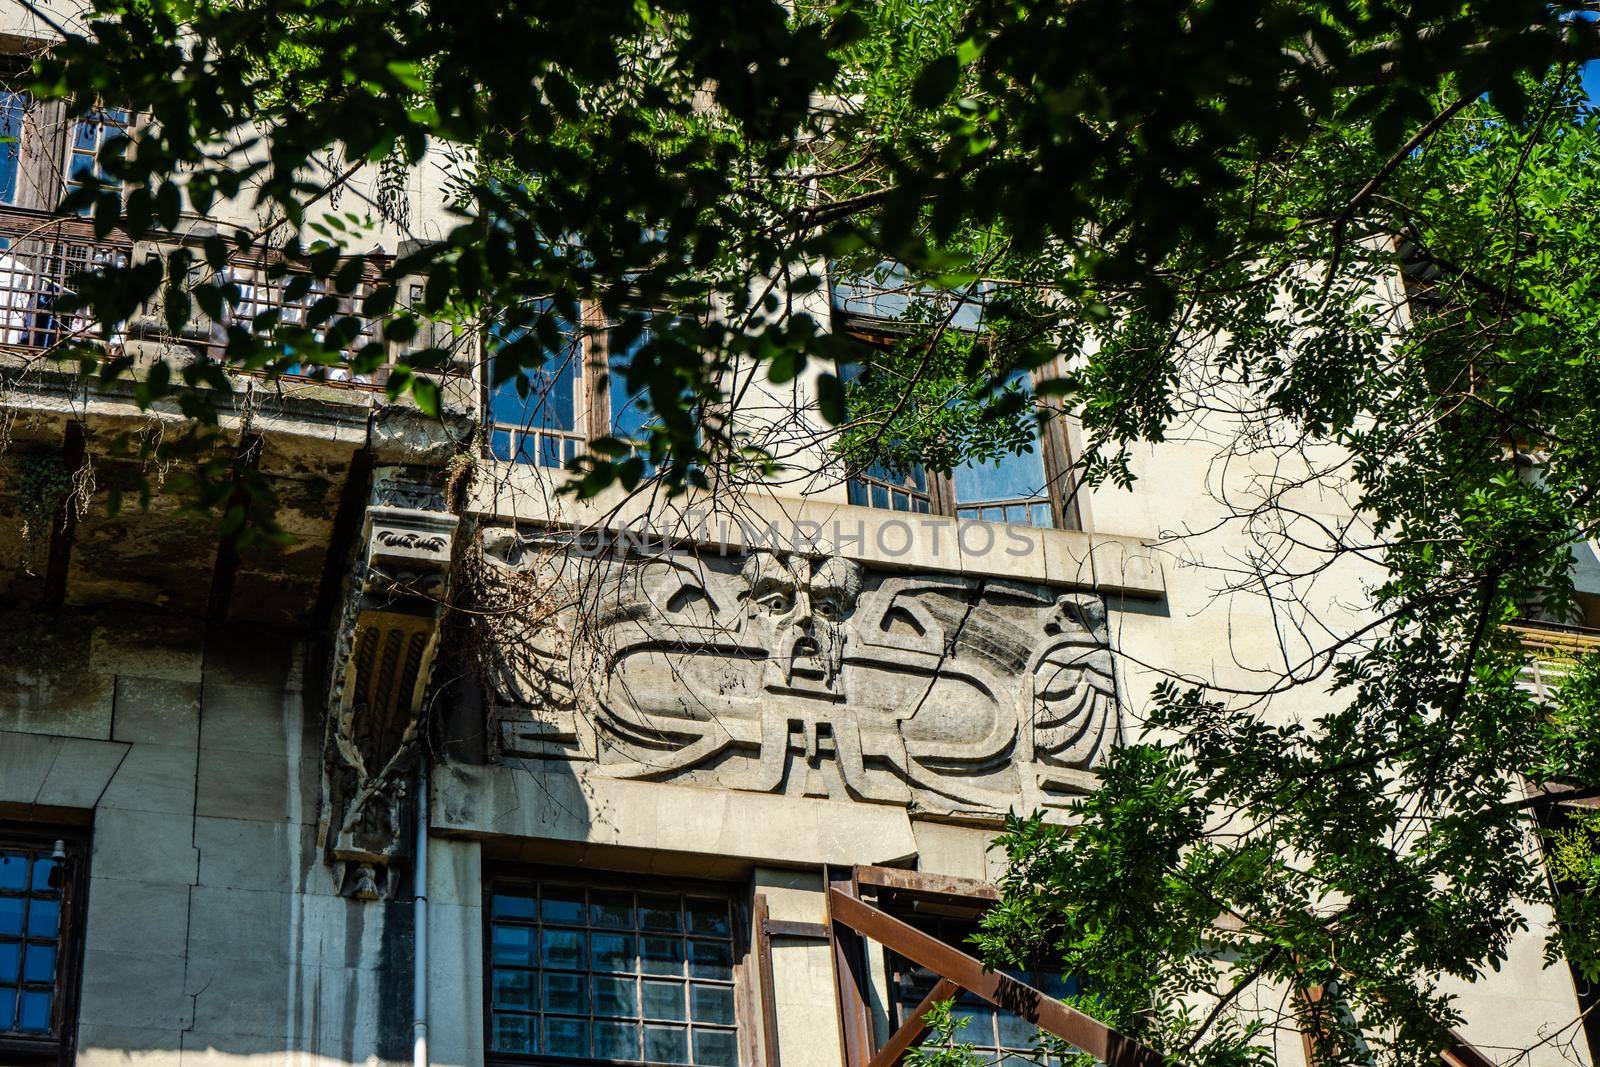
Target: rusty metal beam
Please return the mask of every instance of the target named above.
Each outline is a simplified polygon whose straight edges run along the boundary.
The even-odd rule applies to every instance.
[[[1326,1041],[1326,1030],[1320,1023],[1325,1006],[1325,987],[1320,984],[1303,988],[1300,992],[1307,1015],[1300,1029],[1305,1059],[1307,1067],[1321,1067],[1323,1057],[1318,1054],[1318,1050]]]
[[[860,886],[903,891],[935,897],[959,898],[964,900],[999,901],[1000,892],[993,884],[979,880],[896,868],[863,865],[855,867],[855,879]]]
[[[907,1051],[921,1039],[928,1029],[926,1016],[935,1004],[952,998],[960,990],[956,982],[942,976],[930,992],[916,1007],[910,1016],[890,1037],[884,1046],[873,1058],[867,1067],[896,1067]]]
[[[1439,1053],[1442,1060],[1450,1067],[1496,1067],[1495,1063],[1473,1045],[1468,1042],[1455,1030],[1449,1030],[1447,1047]]]
[[[829,936],[829,929],[825,924],[797,921],[767,919],[765,932],[772,937],[786,937],[811,940],[827,940]]]
[[[1095,1019],[1007,975],[987,970],[981,961],[958,950],[872,906],[831,887],[828,894],[830,915],[836,927],[843,926],[878,941],[897,953],[1064,1040],[1110,1067],[1166,1067],[1167,1061],[1159,1052],[1123,1035]]]
[[[768,903],[765,894],[757,893],[753,901],[755,942],[759,971],[758,989],[762,1021],[762,1032],[765,1067],[781,1067],[776,1014],[775,984]]]
[[[835,901],[844,901],[858,908],[867,907],[859,901],[859,891],[852,868],[830,867],[826,868],[829,908],[829,938],[834,967],[836,999],[839,1016],[843,1067],[868,1067],[874,1053],[872,1023],[867,1000],[868,978],[864,940],[857,926],[842,920]]]

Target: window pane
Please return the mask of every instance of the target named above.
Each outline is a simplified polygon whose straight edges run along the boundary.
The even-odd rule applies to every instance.
[[[534,932],[531,928],[507,926],[495,924],[492,934],[492,958],[494,963],[515,966],[527,967],[533,964],[533,944]]]
[[[0,891],[21,891],[27,884],[28,861],[26,855],[19,853],[0,853]]]
[[[496,1051],[519,1053],[530,1053],[536,1051],[534,1024],[534,1018],[528,1016],[495,1014],[493,1021],[493,1046]]]
[[[645,1059],[652,1062],[676,1064],[689,1063],[688,1052],[687,1031],[685,1027],[675,1026],[645,1025]]]
[[[545,928],[542,933],[542,961],[545,966],[572,969],[582,968],[585,964],[584,935],[581,931]]]
[[[58,901],[33,898],[30,903],[28,911],[28,933],[30,937],[55,938],[58,932],[60,906]]]
[[[733,989],[728,986],[721,986],[694,984],[691,988],[691,1017],[697,1023],[730,1024],[734,1023],[734,1008]]]
[[[57,887],[53,887],[49,882],[57,866],[57,861],[52,858],[41,856],[33,865],[31,884],[32,891],[39,893],[52,893],[57,891]]]
[[[630,342],[622,342],[617,331],[612,331],[608,357],[609,385],[612,414],[611,433],[619,438],[637,440],[645,437],[644,428],[653,422],[653,413],[649,404],[647,387],[642,379],[630,378],[628,372],[635,358],[651,337],[647,329]]]
[[[524,442],[517,459],[528,462],[559,466],[563,446],[559,438],[544,437],[537,431],[550,430],[572,433],[578,430],[580,369],[582,361],[582,349],[574,326],[559,317],[554,320],[561,340],[553,346],[537,350],[538,341],[522,341],[531,334],[526,327],[495,328],[491,331],[489,346],[495,353],[508,344],[517,348],[506,356],[508,378],[496,382],[495,363],[497,356],[491,353],[487,404],[491,422],[503,428],[510,427],[534,431]],[[512,458],[508,446],[505,454],[495,453],[499,458]],[[546,309],[549,303],[541,300],[540,307]]]
[[[664,930],[681,930],[681,917],[678,897],[656,897],[640,895],[639,904],[640,925],[645,929]]]
[[[14,1029],[14,1021],[16,1016],[17,998],[17,989],[0,988],[0,1032]]]
[[[22,991],[20,998],[17,1029],[21,1032],[46,1033],[50,1032],[52,996],[50,992],[30,991]]]
[[[713,941],[691,940],[689,944],[689,955],[690,961],[689,972],[692,977],[731,980],[732,974],[732,956],[730,943],[722,941]]]
[[[591,892],[590,897],[590,922],[592,926],[615,928],[631,928],[633,924],[632,896],[628,893]]]
[[[638,1060],[640,1056],[639,1024],[632,1022],[610,1022],[601,1020],[594,1023],[594,1056],[599,1059],[622,1060]]]
[[[491,914],[496,918],[504,918],[524,920],[532,920],[534,916],[534,902],[531,896],[497,893],[492,898]]]
[[[588,1010],[587,999],[587,980],[583,975],[556,973],[546,973],[543,977],[544,1010],[585,1014]]]
[[[595,1013],[602,1015],[627,1016],[638,1016],[636,989],[636,979],[629,977],[623,978],[598,976],[593,979],[594,987]]]
[[[493,976],[493,1003],[496,1008],[507,1008],[521,1010],[531,1010],[537,1007],[536,994],[532,971],[496,970]]]
[[[645,979],[642,983],[642,998],[643,1014],[645,1018],[681,1021],[686,1018],[684,999],[684,985],[679,982]]]
[[[0,897],[0,935],[20,935],[22,931],[24,900],[20,898],[10,898]]]
[[[32,943],[27,946],[24,958],[23,973],[23,981],[30,983],[53,983],[55,974],[56,947]]]
[[[548,1055],[566,1057],[585,1057],[589,1055],[588,1044],[588,1024],[586,1020],[555,1017],[547,1017],[545,1021],[545,1043],[544,1050]]]
[[[958,503],[974,503],[1041,496],[1048,490],[1041,452],[1036,448],[1031,452],[1008,454],[992,462],[970,461],[956,468],[953,473]]]
[[[727,936],[731,933],[728,915],[728,906],[726,901],[688,898],[685,904],[690,932]]]
[[[993,1009],[964,1006],[958,1002],[952,1009],[952,1017],[957,1020],[966,1019],[968,1024],[958,1030],[958,1040],[980,1046],[995,1047],[996,1039]]]
[[[695,1063],[709,1067],[737,1067],[738,1060],[736,1039],[733,1031],[721,1030],[706,1030],[697,1028],[694,1035]]]
[[[1038,1031],[1038,1027],[1012,1012],[1000,1012],[998,1018],[1000,1043],[1003,1047],[1026,1049],[1033,1048]]]
[[[699,1048],[706,1063],[717,1067],[737,1055],[736,1007],[731,981],[733,914],[727,898],[658,893],[639,895],[622,889],[590,890],[559,884],[520,889],[514,882],[507,890],[490,889],[490,933],[491,1043],[497,1051],[526,1051],[547,1057],[590,1058],[620,1062],[690,1063]],[[708,981],[685,982],[687,973]],[[700,1027],[710,1036],[701,1043]]]
[[[592,933],[590,938],[593,968],[600,971],[632,971],[636,969],[636,956],[634,938],[632,934]]]
[[[20,971],[21,945],[14,942],[0,942],[0,983],[17,983]],[[8,1025],[8,1020],[0,1019],[0,1031]]]
[[[683,974],[684,946],[682,940],[677,938],[653,937],[642,937],[641,942],[641,957],[642,969],[645,973],[679,975]]]
[[[540,910],[541,922],[568,925],[583,925],[585,912],[584,896],[581,890],[546,887],[542,892]]]
[[[0,202],[15,204],[21,139],[23,131],[23,120],[26,98],[22,93],[4,92],[0,94],[0,136],[11,139],[0,145]]]

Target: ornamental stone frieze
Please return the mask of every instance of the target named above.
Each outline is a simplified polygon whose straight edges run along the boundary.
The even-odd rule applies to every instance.
[[[875,571],[842,557],[755,551],[741,555],[691,554],[636,558],[581,558],[568,549],[540,546],[504,529],[485,534],[484,559],[500,618],[537,617],[538,622],[486,632],[485,676],[500,759],[569,759],[578,774],[702,783],[728,788],[887,803],[952,814],[997,814],[1021,806],[1058,806],[1091,784],[1093,768],[1118,738],[1119,716],[1102,599],[1021,581]]]
[[[361,899],[389,898],[396,891],[395,866],[407,853],[407,795],[422,730],[422,703],[439,642],[441,623],[448,600],[457,517],[446,511],[439,474],[426,468],[380,467],[374,472],[373,503],[367,507],[335,640],[325,742],[320,840],[341,894]]]

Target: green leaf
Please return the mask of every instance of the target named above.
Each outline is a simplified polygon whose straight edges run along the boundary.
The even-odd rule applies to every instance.
[[[960,74],[961,64],[956,55],[943,55],[928,63],[917,75],[911,89],[911,101],[915,106],[923,108],[934,108],[945,102],[954,89]]]
[[[411,387],[412,395],[419,409],[428,416],[438,416],[442,410],[442,402],[440,388],[436,380],[420,375],[412,378]]]

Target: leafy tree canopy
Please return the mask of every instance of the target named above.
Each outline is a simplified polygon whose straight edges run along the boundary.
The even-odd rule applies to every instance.
[[[1600,127],[1576,93],[1576,64],[1600,52],[1585,4],[1267,0],[866,0],[718,3],[690,0],[405,4],[357,0],[95,0],[93,19],[37,65],[37,93],[120,101],[150,118],[113,168],[132,194],[90,188],[65,205],[139,236],[235,194],[260,199],[284,224],[210,239],[200,251],[212,272],[240,249],[287,244],[294,270],[352,290],[305,161],[325,155],[403,169],[433,144],[461,146],[451,178],[460,216],[454,230],[407,250],[363,307],[393,340],[415,337],[418,317],[528,325],[538,341],[499,340],[498,376],[536,367],[552,334],[588,300],[640,331],[637,307],[665,308],[632,372],[660,418],[647,448],[669,484],[702,483],[751,463],[751,443],[713,415],[725,375],[752,362],[781,383],[821,360],[818,393],[849,461],[943,466],[1027,445],[1013,374],[1063,356],[1066,369],[1035,392],[1083,422],[1082,480],[1132,481],[1131,448],[1204,418],[1227,418],[1249,447],[1299,464],[1233,517],[1263,548],[1238,579],[1280,603],[1345,562],[1382,567],[1360,622],[1337,626],[1299,616],[1307,649],[1251,693],[1172,677],[1137,743],[1117,753],[1073,832],[1019,816],[1007,837],[1013,868],[982,942],[1001,963],[1052,953],[1094,988],[1094,1010],[1184,1062],[1227,1064],[1263,1058],[1261,1035],[1229,1008],[1254,982],[1337,991],[1316,1023],[1328,1061],[1431,1061],[1453,1009],[1438,982],[1496,968],[1528,905],[1550,901],[1514,776],[1595,785],[1592,681],[1572,684],[1554,716],[1517,684],[1526,655],[1504,624],[1530,611],[1570,611],[1569,542],[1596,535],[1600,376]],[[826,264],[847,279],[891,265],[913,295],[902,339],[867,359],[796,310]],[[239,297],[181,252],[86,284],[83,298],[107,325],[156,298],[173,326]],[[231,329],[228,361],[251,370],[337,357],[343,319],[323,337],[269,320]],[[199,363],[145,385],[146,399],[172,389],[202,422],[227,379]],[[416,352],[390,385],[434,407],[443,348]],[[602,451],[584,463],[583,492],[641,479],[643,458]],[[1328,686],[1337,692],[1316,720],[1263,715],[1268,698]],[[1574,958],[1592,968],[1594,910],[1562,904]],[[1303,502],[1320,486],[1361,509],[1358,522],[1333,522]],[[983,335],[952,329],[957,310],[980,301]],[[420,307],[410,307],[401,278],[426,278]],[[121,373],[83,350],[86,371]],[[1564,838],[1580,882],[1582,848]]]

